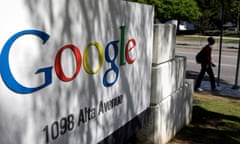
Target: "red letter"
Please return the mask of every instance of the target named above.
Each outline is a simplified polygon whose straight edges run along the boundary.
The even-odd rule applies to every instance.
[[[59,79],[66,82],[69,81],[73,80],[78,74],[80,71],[81,66],[82,62],[82,59],[81,54],[78,48],[75,46],[71,44],[63,46],[57,54],[56,57],[55,61],[55,65],[54,65],[56,73]],[[63,72],[61,64],[61,60],[62,52],[66,49],[68,48],[72,50],[74,55],[75,55],[76,63],[77,67],[76,65],[76,70],[73,76],[71,77],[69,77],[65,76],[64,72]]]
[[[129,55],[129,52],[136,47],[136,43],[135,39],[131,38],[133,39],[129,39],[126,45],[126,46],[125,50],[126,48],[125,53],[126,59],[128,63],[128,64],[132,64],[136,59],[137,58],[132,59]],[[129,45],[132,43],[132,46]]]

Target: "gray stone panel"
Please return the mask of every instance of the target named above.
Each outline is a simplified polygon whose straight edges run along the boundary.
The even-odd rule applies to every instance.
[[[175,25],[157,24],[158,25],[154,25],[154,32],[153,49],[153,64],[159,64],[171,60],[169,59],[173,59],[175,55],[176,35],[176,29]]]
[[[172,94],[177,88],[176,77],[176,64],[175,60],[173,60],[159,65],[152,68],[152,78],[151,97],[151,104],[158,104],[164,99],[168,96]]]
[[[151,104],[158,104],[165,98],[170,95],[175,91],[183,86],[185,78],[186,70],[186,59],[185,57],[181,57],[177,56],[174,60],[169,61],[153,67],[152,70],[152,77],[151,100]]]
[[[137,142],[139,143],[156,144],[164,144],[168,142],[169,140],[175,136],[177,132],[181,130],[184,126],[185,125],[190,123],[192,114],[192,103],[193,85],[193,81],[191,80],[187,80],[187,82],[185,82],[183,87],[177,90],[171,95],[165,98],[160,104],[154,105],[150,107],[151,111],[151,114],[150,121],[137,135]]]

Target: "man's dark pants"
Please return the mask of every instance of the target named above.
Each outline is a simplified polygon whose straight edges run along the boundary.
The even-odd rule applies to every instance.
[[[199,75],[198,76],[197,81],[196,79],[195,89],[199,88],[201,84],[202,79],[203,80],[205,73],[206,72],[208,73],[210,80],[212,90],[213,89],[217,88],[216,87],[215,82],[214,72],[213,74],[212,66],[208,64],[201,64],[201,70]]]

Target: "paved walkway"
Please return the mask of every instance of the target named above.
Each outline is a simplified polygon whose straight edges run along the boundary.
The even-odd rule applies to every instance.
[[[232,89],[232,86],[227,84],[221,83],[219,84],[218,88],[219,90],[215,92],[212,92],[211,89],[210,82],[208,81],[202,81],[201,86],[201,88],[205,91],[213,93],[213,94],[222,96],[226,97],[230,97],[240,99],[240,89]]]

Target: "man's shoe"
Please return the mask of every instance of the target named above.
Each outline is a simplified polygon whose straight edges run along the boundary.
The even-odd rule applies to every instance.
[[[199,88],[195,88],[195,92],[203,92],[203,89]]]

